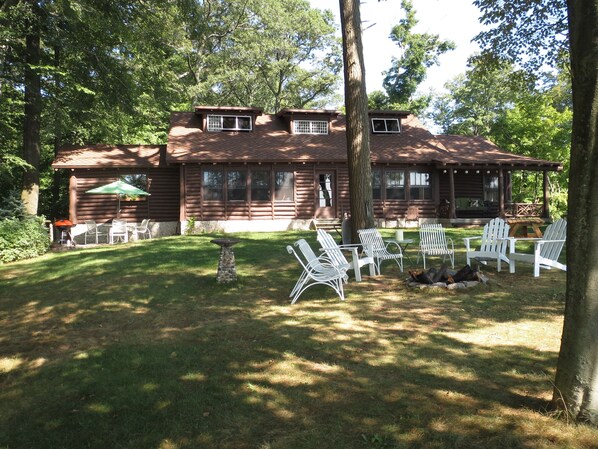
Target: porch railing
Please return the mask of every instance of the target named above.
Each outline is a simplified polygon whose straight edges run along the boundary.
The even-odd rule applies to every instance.
[[[516,217],[521,217],[525,216],[534,217],[541,217],[543,210],[543,205],[540,203],[506,203],[505,206],[505,212],[507,216]]]

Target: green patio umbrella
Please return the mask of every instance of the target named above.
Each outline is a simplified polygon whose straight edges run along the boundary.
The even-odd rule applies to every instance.
[[[150,194],[141,189],[126,183],[120,180],[114,182],[88,190],[86,193],[97,194],[116,194],[118,198],[117,219],[120,215],[120,201],[122,195],[150,195]]]

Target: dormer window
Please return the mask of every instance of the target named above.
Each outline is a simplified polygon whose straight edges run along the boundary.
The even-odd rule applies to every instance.
[[[309,134],[324,135],[328,134],[328,121],[310,120],[294,120],[294,124],[293,128],[295,134]]]
[[[252,131],[252,120],[250,116],[224,115],[207,115],[208,121],[207,127],[208,131],[216,132],[225,131]]]
[[[372,118],[372,129],[373,133],[400,133],[400,124],[398,118]]]

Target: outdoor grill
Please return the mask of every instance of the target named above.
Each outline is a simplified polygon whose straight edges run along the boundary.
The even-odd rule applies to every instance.
[[[56,229],[57,233],[58,241],[59,244],[76,246],[74,239],[72,238],[71,229],[73,224],[70,220],[66,219],[61,219],[55,221],[54,225]]]

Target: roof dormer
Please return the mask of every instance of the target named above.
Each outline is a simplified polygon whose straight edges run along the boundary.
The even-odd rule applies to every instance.
[[[325,135],[329,133],[330,121],[339,115],[341,111],[333,110],[317,110],[295,109],[285,108],[278,113],[278,117],[283,118],[286,122],[287,128],[291,134],[300,134]]]
[[[407,117],[410,113],[407,111],[379,110],[373,110],[368,113],[370,121],[372,133],[379,134],[399,134],[401,131],[401,119]]]
[[[194,108],[196,114],[202,117],[202,129],[206,132],[249,132],[253,130],[255,123],[256,117],[262,115],[264,109],[251,107],[208,106],[197,106]]]

